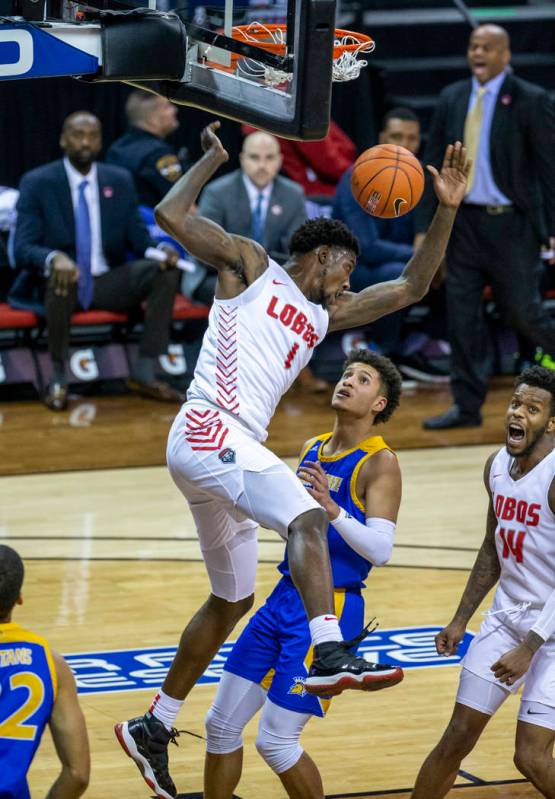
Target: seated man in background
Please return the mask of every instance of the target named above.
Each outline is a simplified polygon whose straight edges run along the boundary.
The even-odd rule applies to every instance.
[[[334,204],[333,217],[343,221],[360,241],[361,254],[351,278],[352,290],[358,292],[368,286],[398,278],[412,255],[414,234],[412,212],[395,220],[381,220],[366,213],[358,204],[353,196],[350,185],[352,168],[348,168],[339,182]],[[415,114],[410,109],[396,108],[386,114],[379,138],[379,144],[392,144],[404,147],[416,156],[420,146],[420,124]],[[393,358],[399,357],[401,353],[402,323],[404,312],[400,311],[372,325],[372,334],[383,352]]]
[[[172,186],[183,174],[182,165],[173,147],[164,140],[180,126],[177,117],[177,107],[165,98],[140,90],[134,90],[126,100],[125,110],[129,126],[125,134],[112,143],[106,154],[106,162],[128,169],[133,176],[140,204],[152,208],[158,203]]]
[[[334,196],[341,176],[356,160],[356,146],[346,133],[331,119],[328,133],[324,139],[316,141],[303,141],[278,138],[283,160],[282,171],[291,179],[302,186],[308,198],[315,196],[321,198]],[[243,125],[242,130],[246,135],[255,131],[253,127]]]
[[[140,355],[129,383],[130,389],[145,396],[164,401],[181,401],[181,395],[168,385],[155,379],[157,357],[167,352],[173,305],[179,278],[175,265],[177,254],[170,245],[161,245],[169,259],[164,263],[144,259],[145,250],[153,244],[140,217],[135,190],[129,171],[95,162],[102,145],[100,120],[88,112],[78,111],[65,118],[60,141],[65,158],[35,169],[23,176],[21,181],[15,242],[15,257],[19,265],[39,270],[46,277],[45,310],[48,329],[48,345],[53,367],[52,379],[45,398],[46,405],[53,410],[64,410],[67,406],[67,388],[66,365],[69,348],[71,314],[79,308],[125,311],[146,301],[143,336],[140,345]],[[125,262],[130,251],[137,260]]]
[[[4,799],[30,799],[27,774],[47,723],[50,728],[55,747],[62,766],[61,771],[47,795],[47,799],[76,799],[84,793],[89,782],[90,766],[89,747],[85,720],[78,702],[75,681],[69,667],[60,655],[51,650],[46,640],[11,621],[14,607],[22,604],[21,590],[24,577],[24,565],[18,553],[9,546],[0,545],[0,653],[1,659],[0,682],[0,796]]]

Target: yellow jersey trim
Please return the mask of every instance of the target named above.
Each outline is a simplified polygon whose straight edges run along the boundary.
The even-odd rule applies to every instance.
[[[375,454],[380,451],[388,450],[394,453],[381,436],[376,436],[371,439],[366,440],[367,447],[360,447],[366,450],[366,454],[359,460],[355,467],[351,476],[349,489],[351,498],[355,505],[365,514],[366,508],[359,498],[356,492],[356,484],[360,470],[365,463]]]
[[[0,645],[20,642],[37,644],[43,648],[50,673],[53,689],[53,696],[55,701],[57,696],[58,686],[57,672],[49,644],[44,637],[26,629],[15,623],[11,622],[9,623],[0,624]]]
[[[300,454],[298,462],[301,463],[307,453],[316,441],[322,437],[320,436],[315,436],[308,440],[302,450]]]

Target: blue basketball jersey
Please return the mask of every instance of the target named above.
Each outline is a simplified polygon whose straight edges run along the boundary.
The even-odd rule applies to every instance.
[[[46,640],[14,623],[0,623],[0,799],[30,799],[26,776],[41,739],[45,727],[50,717],[57,690],[57,676],[50,649]]]
[[[337,504],[360,522],[365,523],[366,515],[364,505],[356,493],[356,484],[360,469],[367,460],[380,450],[390,449],[381,436],[373,436],[361,442],[354,448],[335,456],[326,457],[323,453],[323,449],[333,433],[325,433],[310,440],[300,458],[299,467],[308,462],[319,462],[328,476],[330,495]],[[328,541],[334,587],[339,588],[359,588],[364,586],[364,581],[373,565],[353,550],[330,523],[328,529]],[[287,552],[286,548],[284,560],[278,568],[282,574],[290,576]]]

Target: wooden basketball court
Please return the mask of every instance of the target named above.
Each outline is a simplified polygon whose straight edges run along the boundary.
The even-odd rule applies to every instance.
[[[46,635],[57,650],[67,654],[175,645],[185,622],[207,595],[208,586],[190,514],[163,466],[165,437],[174,411],[151,403],[118,399],[75,403],[68,413],[55,415],[35,404],[0,405],[2,446],[0,522],[3,540],[15,547],[26,560],[25,604],[16,613],[16,620]],[[438,626],[450,620],[483,535],[486,500],[481,474],[486,456],[501,442],[503,414],[510,390],[505,382],[490,394],[483,428],[428,435],[419,429],[420,418],[446,406],[445,392],[420,392],[406,397],[386,436],[400,451],[405,490],[392,563],[371,573],[366,591],[367,617],[378,615],[382,628]],[[418,768],[450,717],[458,676],[456,666],[407,669],[403,684],[375,694],[347,693],[335,700],[326,720],[314,719],[307,727],[302,744],[320,765],[328,798],[408,797]],[[155,689],[87,694],[81,698],[89,726],[93,763],[91,783],[87,797],[130,799],[149,795],[133,763],[120,751],[113,734],[114,722],[145,712]],[[540,796],[515,769],[511,761],[518,700],[511,697],[490,725],[477,749],[466,759],[452,796],[462,799],[526,798]],[[188,731],[171,750],[172,775],[184,797],[201,797],[204,744],[203,718],[214,692],[214,685],[197,685],[181,714],[178,726]],[[282,455],[292,456],[306,436],[329,428],[330,416],[326,397],[308,400],[293,394],[285,398],[273,423],[270,445]],[[246,733],[244,773],[236,794],[242,799],[282,799],[284,790],[253,747],[257,724],[251,721]],[[257,607],[274,585],[283,544],[275,534],[261,530]],[[47,733],[29,775],[32,796],[44,796],[57,772],[57,760]],[[470,628],[476,632],[481,620],[477,613]]]

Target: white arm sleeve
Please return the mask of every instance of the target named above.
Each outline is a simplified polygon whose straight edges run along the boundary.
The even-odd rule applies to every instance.
[[[532,626],[531,631],[534,632],[546,641],[555,633],[555,589],[549,596],[535,624]]]
[[[381,566],[388,562],[392,552],[395,523],[384,518],[372,517],[366,519],[366,524],[361,523],[341,509],[338,517],[330,522],[350,547],[361,556],[376,566]]]

